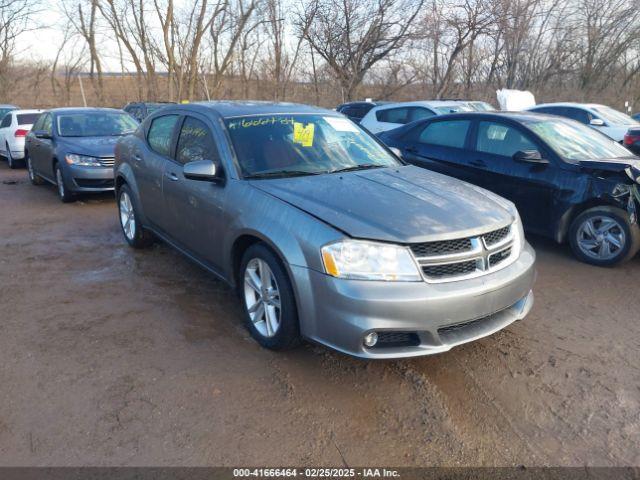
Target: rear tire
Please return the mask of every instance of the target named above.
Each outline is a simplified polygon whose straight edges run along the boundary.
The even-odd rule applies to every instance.
[[[45,182],[44,181],[41,177],[36,174],[33,168],[32,163],[27,151],[25,151],[25,160],[27,165],[28,173],[29,178],[32,185],[41,185]]]
[[[145,248],[152,244],[154,239],[153,234],[144,228],[141,221],[139,211],[136,205],[134,198],[128,185],[124,184],[118,189],[117,194],[118,213],[121,229],[127,243],[134,248]]]
[[[13,159],[10,148],[9,147],[7,143],[6,148],[6,157],[8,165],[10,169],[16,169],[17,167],[16,160]]]
[[[582,213],[572,222],[569,232],[570,244],[574,254],[579,260],[596,266],[607,267],[618,265],[627,261],[634,257],[640,248],[640,228],[630,223],[627,212],[619,208],[606,206],[590,208]]]
[[[54,172],[56,180],[56,184],[59,198],[64,203],[69,203],[75,200],[73,193],[69,192],[64,183],[61,168],[57,162],[54,167]]]
[[[243,256],[238,274],[238,287],[245,316],[245,324],[251,335],[262,347],[273,350],[288,350],[301,344],[298,315],[294,294],[289,277],[279,258],[265,244],[259,243],[249,247]]]

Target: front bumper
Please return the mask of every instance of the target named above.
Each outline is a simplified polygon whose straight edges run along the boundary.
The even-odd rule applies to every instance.
[[[72,165],[68,165],[64,172],[66,185],[69,190],[75,192],[91,192],[114,191],[114,171],[113,167],[83,167]]]
[[[297,293],[301,332],[305,337],[345,353],[364,358],[395,358],[419,356],[444,352],[457,345],[487,336],[526,316],[533,305],[532,289],[535,279],[535,251],[526,243],[519,258],[508,267],[484,276],[461,281],[437,284],[422,282],[380,282],[337,279],[316,271],[300,267],[291,266]],[[407,335],[416,340],[412,344],[365,347],[362,338],[371,331],[388,335],[398,333]]]

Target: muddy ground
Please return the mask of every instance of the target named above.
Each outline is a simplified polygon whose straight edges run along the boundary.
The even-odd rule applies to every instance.
[[[259,348],[242,327],[239,304],[226,286],[162,244],[141,252],[130,249],[121,238],[112,196],[87,197],[69,206],[58,202],[53,186],[30,186],[25,170],[9,171],[3,161],[0,172],[0,465],[418,465],[640,465],[640,257],[618,269],[599,269],[575,262],[567,249],[538,238],[529,239],[539,254],[536,306],[528,318],[488,338],[430,358],[366,363],[310,344],[289,353],[273,353]]]

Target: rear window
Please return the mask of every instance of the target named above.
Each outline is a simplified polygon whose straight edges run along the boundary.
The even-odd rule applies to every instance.
[[[21,125],[32,125],[36,122],[40,115],[40,113],[29,113],[27,114],[18,114],[17,116],[18,124]]]

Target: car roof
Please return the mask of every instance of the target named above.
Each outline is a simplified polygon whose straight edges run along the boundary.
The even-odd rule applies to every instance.
[[[20,107],[14,106],[16,105],[6,104],[0,104],[0,108],[11,108],[16,109]]]
[[[604,107],[604,105],[592,103],[565,102],[554,102],[550,103],[537,104],[529,108],[533,109],[540,107],[569,107],[586,108],[588,109],[600,107]]]
[[[117,112],[121,113],[123,111],[120,109],[100,107],[62,107],[60,108],[54,108],[47,111],[49,112],[57,114],[69,113],[67,114],[78,113],[101,112]]]
[[[18,109],[12,111],[11,114],[19,115],[20,114],[39,113],[45,112],[43,111],[45,110],[37,109]]]
[[[284,102],[254,101],[206,101],[177,105],[173,108],[184,108],[188,110],[200,111],[202,113],[215,112],[224,118],[229,118],[241,116],[263,115],[276,114],[318,114],[330,116],[343,116],[335,111],[313,106],[294,103]]]
[[[458,106],[465,101],[439,100],[424,100],[422,101],[401,102],[386,104],[381,107],[383,108],[411,106],[435,107],[451,107]]]
[[[551,120],[558,121],[562,119],[556,115],[525,111],[488,111],[484,112],[466,112],[454,113],[432,117],[430,117],[425,121],[439,121],[449,119],[475,119],[498,120],[504,119],[511,120],[518,122],[532,122],[546,120]]]

